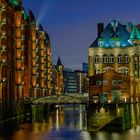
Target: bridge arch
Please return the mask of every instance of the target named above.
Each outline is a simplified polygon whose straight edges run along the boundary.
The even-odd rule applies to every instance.
[[[82,103],[82,100],[79,98],[73,96],[65,95],[57,96],[59,95],[50,95],[52,96],[47,96],[39,98],[37,98],[31,101],[32,104],[70,104],[74,103],[77,104],[75,103],[79,104]]]

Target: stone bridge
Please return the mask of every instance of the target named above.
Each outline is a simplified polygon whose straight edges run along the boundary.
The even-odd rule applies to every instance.
[[[31,103],[34,104],[78,104],[85,103],[89,100],[86,98],[82,98],[69,95],[60,95],[62,96],[56,95],[52,95],[50,96],[46,96],[44,97],[31,99]]]

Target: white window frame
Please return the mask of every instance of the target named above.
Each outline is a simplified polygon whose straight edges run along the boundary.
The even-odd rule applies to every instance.
[[[111,64],[115,62],[114,60],[114,58],[115,60],[114,55],[111,54],[109,57],[109,63],[111,63]]]
[[[103,63],[108,63],[108,56],[107,55],[103,55]]]
[[[122,55],[118,55],[118,63],[122,63],[123,62],[123,58]]]
[[[95,63],[99,63],[100,62],[100,58],[99,55],[95,55],[94,61]]]
[[[96,81],[96,86],[101,86],[102,84],[103,83],[99,80]]]
[[[128,55],[124,55],[124,63],[129,63],[129,56]]]

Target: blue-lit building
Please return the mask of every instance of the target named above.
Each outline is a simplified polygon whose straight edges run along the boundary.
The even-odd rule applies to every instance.
[[[88,63],[83,62],[82,64],[82,68],[84,72],[88,73]]]
[[[64,82],[64,92],[65,94],[70,93],[77,93],[77,79],[76,74],[72,69],[64,68],[63,72]]]
[[[121,95],[120,100],[124,100],[128,99],[132,101],[136,101],[140,100],[140,45],[140,25],[136,25],[131,23],[122,24],[117,20],[112,20],[104,27],[104,23],[99,23],[98,26],[98,35],[94,42],[91,44],[88,50],[88,67],[89,85],[89,89],[90,97],[96,96],[100,97],[100,95],[104,94],[106,98],[107,96],[108,101],[111,101],[115,92],[116,95],[117,93]],[[129,87],[125,86],[126,80],[127,82],[126,77],[129,77],[131,82]],[[122,82],[118,83],[119,79]],[[107,78],[113,78],[111,79],[107,80],[109,79]],[[97,100],[97,97],[93,97],[96,98]]]

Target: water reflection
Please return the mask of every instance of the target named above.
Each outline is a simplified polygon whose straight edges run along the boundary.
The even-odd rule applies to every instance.
[[[48,112],[45,106],[32,106],[32,117],[26,119],[31,121],[25,121],[19,125],[18,122],[11,122],[11,124],[4,124],[1,126],[0,135],[1,135],[0,140],[57,140],[139,140],[140,136],[140,125],[139,127],[140,121],[140,106],[137,102],[137,104],[127,104],[96,106],[94,105],[89,105],[88,108],[84,105],[66,105],[58,107],[58,108]]]

